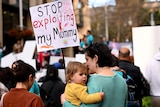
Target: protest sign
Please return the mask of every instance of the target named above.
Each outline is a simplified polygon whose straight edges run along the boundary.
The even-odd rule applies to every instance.
[[[79,46],[79,42],[78,33],[76,25],[75,19],[72,2],[71,0],[60,0],[52,2],[51,2],[36,6],[30,7],[30,11],[32,26],[34,31],[37,47],[37,51],[39,52],[44,51],[61,48],[76,46]]]

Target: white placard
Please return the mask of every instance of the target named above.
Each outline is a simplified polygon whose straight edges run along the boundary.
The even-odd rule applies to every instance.
[[[145,26],[143,27],[136,27],[132,28],[133,42],[133,47],[134,57],[134,61],[135,65],[139,66],[142,72],[142,74],[145,70],[147,64],[154,55],[159,51],[160,45],[160,26]]]
[[[37,51],[39,52],[44,51],[55,49],[68,47],[75,46],[79,46],[79,42],[78,33],[76,25],[75,19],[72,2],[71,0],[59,0],[57,1],[51,2],[36,6],[30,7],[30,12],[32,24],[36,40],[37,47]]]

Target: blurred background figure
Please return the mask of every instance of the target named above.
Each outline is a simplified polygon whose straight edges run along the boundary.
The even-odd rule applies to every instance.
[[[61,57],[59,60],[59,61],[54,63],[53,66],[58,69],[64,69],[64,61]]]
[[[55,50],[51,50],[51,55],[56,56],[62,56],[62,50],[60,49],[53,49]]]
[[[29,91],[30,92],[34,93],[40,96],[40,91],[39,86],[36,80],[35,80],[32,86]]]
[[[109,45],[109,41],[107,40],[106,36],[102,36],[101,38],[101,42],[102,42],[108,46]]]
[[[23,47],[21,43],[21,40],[17,40],[17,41],[13,46],[13,52],[17,53],[22,52]]]
[[[14,87],[15,86],[11,83],[12,79],[12,73],[10,68],[8,67],[4,67],[6,68],[0,68],[0,99],[2,95],[10,90],[10,88]]]
[[[146,97],[148,93],[147,91],[149,90],[149,85],[148,83],[141,72],[139,67],[133,64],[133,61],[131,61],[130,52],[130,50],[129,49],[125,47],[121,47],[119,50],[119,57],[118,55],[119,61],[119,68],[120,68],[126,71],[126,72],[135,82],[137,86],[138,93],[139,97],[138,95],[137,97],[140,103],[140,107],[142,107],[142,99],[145,95]]]
[[[60,99],[61,94],[64,93],[65,85],[59,77],[58,74],[58,69],[53,66],[54,65],[49,65],[47,68],[47,72],[46,76],[45,76],[41,78],[40,78],[43,82],[40,88],[40,94],[45,106],[50,107],[62,107]]]
[[[87,41],[87,37],[84,35],[82,39],[80,41],[80,46],[78,48],[79,53],[78,51],[78,53],[84,54],[85,49],[88,47]]]
[[[152,106],[153,107],[160,107],[160,76],[159,78],[160,74],[160,52],[156,53],[154,57],[150,60],[150,63],[149,61],[146,67],[146,69],[144,73],[145,78],[147,79],[150,85],[150,94],[152,98],[151,102]]]
[[[5,45],[3,48],[1,41],[0,43],[0,67],[1,65],[1,58],[2,58],[4,54],[3,54],[6,49]]]
[[[93,35],[92,35],[90,30],[87,30],[86,39],[87,37],[87,42],[88,46],[92,43],[94,42],[94,38]]]
[[[43,63],[44,59],[43,52],[38,52],[37,58],[37,62],[39,66],[39,69],[42,69],[43,67]]]

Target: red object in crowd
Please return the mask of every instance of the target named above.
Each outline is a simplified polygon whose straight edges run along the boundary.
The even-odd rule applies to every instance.
[[[44,59],[43,52],[39,52],[38,55],[38,61],[40,65],[40,69],[41,68],[43,67],[43,63]]]

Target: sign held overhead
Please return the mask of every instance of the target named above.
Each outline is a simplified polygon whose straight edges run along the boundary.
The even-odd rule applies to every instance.
[[[55,49],[68,47],[75,46],[79,46],[79,42],[78,33],[76,25],[72,2],[71,0],[59,0],[54,2],[46,3],[41,5],[30,7],[30,13],[31,17],[32,25],[34,32],[37,46],[37,50],[38,52],[50,50]]]

